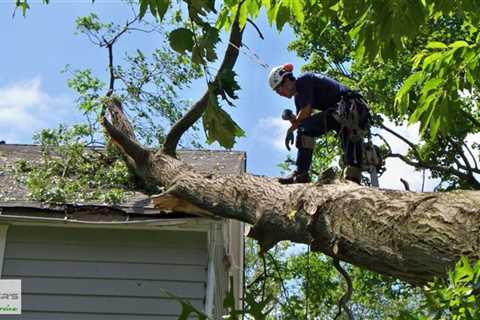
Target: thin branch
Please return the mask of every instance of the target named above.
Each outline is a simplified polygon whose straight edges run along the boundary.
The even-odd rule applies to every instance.
[[[175,156],[175,151],[181,137],[203,114],[208,104],[209,96],[209,91],[208,88],[203,95],[191,108],[187,113],[173,125],[166,137],[162,152],[168,155]],[[238,18],[238,13],[232,26],[229,41],[229,45],[225,53],[224,58],[217,74],[215,77],[214,83],[218,82],[218,75],[225,70],[232,69],[234,66],[239,55],[239,51],[234,46],[240,46],[244,29],[240,29]]]
[[[280,268],[277,263],[277,262],[274,257],[271,253],[267,251],[266,253],[267,253],[271,260],[273,264],[274,268],[277,273],[278,277],[280,281],[282,294],[284,298],[287,303],[283,303],[279,300],[278,300],[280,304],[290,311],[291,314],[295,314],[295,312],[287,301],[288,301],[287,290],[284,283],[284,279],[282,277]]]
[[[342,313],[342,309],[346,314],[349,320],[353,320],[354,318],[352,312],[348,306],[347,304],[351,298],[353,290],[352,281],[347,271],[341,266],[338,258],[334,257],[333,260],[333,264],[337,271],[342,275],[346,282],[347,286],[347,290],[344,295],[340,298],[338,302],[338,306],[339,310],[334,319],[336,320]]]
[[[113,43],[109,43],[107,47],[108,51],[108,59],[109,79],[109,88],[107,93],[106,96],[109,97],[113,94],[114,88],[115,77],[114,73],[113,62]]]
[[[463,144],[466,149],[471,157],[474,163],[475,169],[478,169],[478,164],[476,159],[468,145],[464,142]]]
[[[127,19],[127,21],[123,29],[117,34],[109,41],[109,44],[113,45],[118,39],[121,36],[126,32],[130,30],[129,28],[131,24],[132,24],[138,20],[139,16],[138,15],[133,18],[133,19],[129,21]]]
[[[96,45],[101,47],[102,46],[102,42],[98,37],[98,36],[94,34],[90,31],[89,31],[85,33],[87,36],[87,37],[92,44]]]
[[[426,171],[425,169],[421,170],[423,171],[422,174],[422,183],[421,192],[424,192],[425,183],[426,179]]]
[[[259,36],[263,41],[264,39],[264,37],[258,26],[249,18],[247,18],[247,22],[249,22],[256,30],[259,35]]]
[[[378,134],[372,134],[372,136],[375,136],[381,139],[387,147],[388,149],[388,153],[392,153],[392,150],[390,145],[387,141],[382,135]]]
[[[471,176],[453,168],[437,165],[430,164],[422,162],[415,162],[400,154],[391,153],[387,156],[390,157],[400,158],[404,162],[416,168],[422,169],[424,168],[438,171],[454,175],[466,180],[472,184],[476,188],[480,188],[480,182],[476,180],[474,176]]]
[[[400,179],[400,180],[404,186],[404,187],[406,191],[410,191],[411,190],[409,184],[405,179],[401,178]]]
[[[398,138],[403,141],[412,148],[416,156],[419,161],[422,161],[422,157],[421,157],[416,145],[401,135],[397,133],[391,129],[387,127],[383,124],[381,124],[380,127]]]
[[[456,151],[456,152],[462,159],[466,167],[469,175],[473,175],[472,168],[469,161],[466,156],[463,150],[461,145],[456,143],[454,140],[447,136],[446,139]],[[462,167],[461,163],[458,162],[459,169],[461,167]]]

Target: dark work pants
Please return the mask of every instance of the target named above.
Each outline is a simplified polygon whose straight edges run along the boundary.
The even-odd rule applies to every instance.
[[[311,138],[319,137],[332,130],[336,132],[342,139],[343,158],[346,165],[353,166],[360,166],[362,157],[361,142],[354,143],[348,140],[347,128],[341,128],[341,126],[332,115],[335,109],[331,109],[317,113],[305,119],[300,125],[297,132],[296,147],[298,148],[297,159],[296,163],[298,172],[307,172],[310,168],[313,156],[313,148],[305,148],[302,144],[302,136],[313,137]]]

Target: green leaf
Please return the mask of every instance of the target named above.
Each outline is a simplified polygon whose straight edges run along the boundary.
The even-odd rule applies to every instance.
[[[170,0],[153,0],[157,2],[156,3],[158,17],[161,21],[162,20],[170,5]]]
[[[149,4],[149,1],[147,0],[140,0],[140,4],[139,17],[141,19],[143,18],[145,14]]]
[[[426,94],[430,91],[437,88],[443,81],[444,83],[444,79],[438,78],[434,78],[432,79],[428,79],[430,80],[426,81],[422,88],[422,94]]]
[[[304,5],[303,0],[289,0],[290,2],[290,9],[293,13],[293,15],[298,23],[301,24],[303,23],[305,18],[304,13]]]
[[[420,81],[422,77],[422,73],[420,72],[415,72],[406,79],[395,97],[400,98],[402,97],[410,91],[412,87],[416,85]]]
[[[235,142],[236,137],[246,136],[244,132],[219,105],[217,95],[210,90],[209,98],[207,107],[203,115],[203,123],[205,132],[207,139],[207,143],[211,144],[216,141],[223,147],[227,149],[231,149]]]
[[[229,97],[233,99],[237,99],[239,97],[234,92],[240,89],[240,87],[235,79],[236,74],[233,70],[229,69],[222,71],[218,76],[218,81],[219,85],[218,88],[220,92],[217,93],[221,95],[223,90]]]
[[[456,41],[448,46],[451,48],[457,48],[464,47],[468,47],[470,46],[466,41],[460,40],[462,41]]]
[[[149,5],[150,11],[153,17],[156,17],[157,15],[157,10],[156,12],[157,7],[156,4],[156,0],[149,0]]]
[[[426,48],[431,49],[447,49],[448,47],[447,45],[441,42],[437,41],[431,41],[433,42],[429,42],[426,46]]]
[[[185,53],[185,51],[192,51],[192,49],[194,45],[194,35],[192,31],[186,28],[179,28],[172,31],[169,36],[169,41],[172,48],[174,50],[180,53]]]
[[[276,12],[276,18],[275,16],[277,30],[280,31],[282,30],[285,24],[288,20],[290,17],[290,11],[288,7],[284,5],[283,1],[278,4],[278,9]]]

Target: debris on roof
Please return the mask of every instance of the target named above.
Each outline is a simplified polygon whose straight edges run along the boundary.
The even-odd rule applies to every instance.
[[[41,156],[41,147],[36,145],[0,144],[0,214],[24,214],[29,215],[59,217],[81,219],[89,221],[121,221],[127,219],[152,219],[152,214],[156,216],[162,212],[154,207],[148,196],[140,192],[135,192],[122,203],[114,206],[101,203],[94,203],[90,202],[58,204],[52,205],[28,199],[28,190],[15,176],[15,165],[17,161],[22,160],[29,162],[34,162],[39,160]],[[194,169],[201,173],[240,174],[246,171],[246,157],[245,152],[235,151],[195,150],[178,150],[177,153],[180,159],[191,165]],[[169,213],[168,218],[180,218],[192,215],[185,213]]]

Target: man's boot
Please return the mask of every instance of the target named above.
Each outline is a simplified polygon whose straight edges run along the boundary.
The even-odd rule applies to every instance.
[[[344,178],[347,180],[349,180],[354,182],[358,184],[361,184],[362,172],[361,168],[352,166],[347,166],[345,169],[344,174]]]
[[[309,172],[300,172],[294,171],[290,176],[278,178],[278,182],[282,184],[305,183],[309,183],[310,181],[310,177],[308,173]]]

